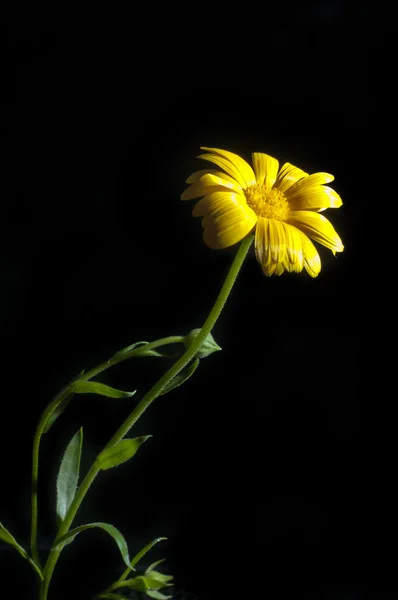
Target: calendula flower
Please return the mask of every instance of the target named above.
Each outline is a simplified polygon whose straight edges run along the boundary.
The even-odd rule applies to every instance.
[[[320,172],[311,175],[287,162],[280,170],[278,160],[264,153],[252,153],[253,169],[244,159],[229,151],[213,148],[201,147],[208,152],[197,157],[215,164],[221,170],[206,169],[195,172],[186,181],[191,186],[182,193],[181,200],[187,200],[203,197],[194,207],[193,216],[202,218],[205,243],[212,249],[226,248],[238,242],[251,232],[255,231],[255,254],[266,276],[282,274],[285,270],[289,272],[300,272],[304,268],[313,278],[319,274],[321,267],[320,257],[310,238],[332,250],[333,254],[343,251],[344,247],[332,224],[320,213],[328,208],[338,208],[343,204],[340,196],[331,188],[325,185],[335,179],[331,174]]]

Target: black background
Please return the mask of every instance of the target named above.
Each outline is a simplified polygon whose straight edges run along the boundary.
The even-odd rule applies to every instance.
[[[202,166],[196,159],[200,145],[227,148],[250,160],[251,151],[263,151],[311,172],[327,171],[336,175],[334,186],[344,200],[343,208],[328,214],[347,247],[337,258],[321,247],[322,272],[315,281],[305,274],[265,278],[253,255],[249,256],[213,335],[224,350],[204,360],[195,376],[180,389],[155,401],[133,431],[135,435],[154,434],[133,460],[97,479],[75,522],[108,521],[122,529],[132,553],[154,537],[164,535],[169,540],[152,552],[152,559],[166,557],[165,569],[176,575],[176,598],[283,598],[298,597],[353,600],[368,592],[385,599],[396,590],[383,544],[380,506],[388,514],[388,501],[370,501],[367,468],[371,445],[361,417],[363,275],[360,242],[365,195],[357,179],[366,175],[369,104],[367,13],[364,5],[334,1],[300,3],[293,9],[255,5],[238,13],[209,6],[142,8],[129,18],[68,24],[13,23],[2,27],[3,92],[1,100],[2,208],[1,267],[2,411],[0,519],[22,543],[28,545],[30,446],[40,413],[59,389],[82,369],[93,367],[132,342],[188,332],[203,323],[230,265],[235,249],[213,252],[202,243],[200,222],[191,218],[192,204],[178,201],[188,175]],[[152,382],[164,372],[168,361],[148,359],[124,363],[99,379],[122,389],[139,389],[133,400],[108,400],[78,396],[43,441],[40,486],[41,546],[43,557],[55,531],[54,492],[56,472],[65,445],[81,424],[84,429],[83,472]],[[65,550],[54,576],[50,597],[89,598],[109,584],[121,568],[118,552],[103,532],[86,532]],[[17,597],[29,597],[34,578],[17,554],[1,546],[0,573],[18,572]]]

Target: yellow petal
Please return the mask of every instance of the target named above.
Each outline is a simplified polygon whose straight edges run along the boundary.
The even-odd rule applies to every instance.
[[[321,269],[321,263],[319,255],[314,245],[311,241],[305,234],[298,230],[302,241],[303,252],[304,258],[304,267],[311,277],[316,277],[319,273]]]
[[[213,174],[230,181],[235,181],[234,179],[230,177],[226,174],[224,172],[213,169],[207,168],[209,169],[205,169],[199,170],[195,172],[187,178],[186,183],[190,184],[199,182],[202,176],[209,174]]]
[[[284,164],[279,173],[276,181],[274,187],[284,193],[286,192],[286,190],[299,180],[303,178],[308,177],[308,173],[307,173],[288,162]]]
[[[285,230],[287,249],[287,254],[284,263],[285,268],[290,272],[301,272],[304,265],[304,261],[302,241],[299,231],[294,227],[286,223],[283,223]]]
[[[266,275],[269,276],[273,274],[281,274],[284,270],[283,264],[287,256],[287,243],[284,225],[281,221],[259,217],[257,223],[255,235],[255,251],[257,259]]]
[[[328,173],[319,172],[310,175],[304,178],[299,180],[291,186],[284,192],[288,200],[299,190],[304,194],[305,190],[311,187],[318,186],[328,183],[334,180],[334,176]]]
[[[211,248],[215,249],[228,247],[238,242],[246,236],[253,228],[257,220],[257,216],[245,202],[244,197],[232,192],[216,192],[200,200],[194,208],[193,216],[203,216],[202,225],[205,229],[204,236],[205,243]]]
[[[217,185],[237,191],[242,191],[241,186],[231,177],[225,174],[214,173],[215,174],[207,173],[201,177],[200,182],[204,184],[207,184],[211,186]]]
[[[252,158],[256,179],[257,184],[262,185],[265,183],[265,185],[270,187],[274,185],[275,181],[276,181],[279,164],[278,160],[266,154],[262,153],[252,153]]]
[[[304,210],[299,210],[297,211],[292,211],[288,217],[287,222],[295,226],[311,238],[335,252],[340,252],[345,250],[340,238],[330,222],[320,213]]]
[[[288,199],[291,210],[312,210],[321,211],[330,208],[339,208],[342,204],[341,198],[331,187],[320,185],[315,185],[308,187],[304,186],[300,187],[294,192],[288,196]]]
[[[222,168],[237,181],[242,188],[250,187],[250,186],[255,185],[256,181],[255,175],[252,168],[246,161],[236,154],[228,151],[215,148],[201,147],[201,149],[212,153],[208,155],[201,155],[198,157],[213,162]]]
[[[199,182],[189,186],[181,195],[180,199],[184,201],[186,200],[190,200],[218,191],[223,191],[224,187],[220,185],[210,185]]]

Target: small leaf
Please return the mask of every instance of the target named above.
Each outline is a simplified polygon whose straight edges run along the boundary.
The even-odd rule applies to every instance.
[[[47,433],[52,425],[56,420],[64,411],[68,405],[75,393],[70,393],[60,402],[49,416],[44,428],[43,433]]]
[[[147,590],[146,593],[149,596],[157,600],[166,600],[172,598],[172,596],[163,594],[160,592],[156,590]]]
[[[138,576],[132,579],[125,580],[121,582],[119,587],[128,587],[140,591],[145,591],[149,589],[159,589],[168,586],[172,584],[165,584],[157,579],[145,576]]]
[[[133,570],[135,566],[147,552],[149,552],[152,548],[154,546],[161,541],[166,540],[168,539],[165,537],[158,537],[153,540],[149,543],[137,553],[131,561],[130,565]]]
[[[217,351],[221,351],[221,348],[215,341],[211,333],[209,333],[199,348],[196,354],[197,358],[204,358]],[[184,344],[187,349],[189,348],[200,333],[202,329],[193,329],[188,335],[184,337]]]
[[[151,570],[148,574],[148,569],[145,574],[146,575],[150,577],[151,579],[155,579],[160,582],[164,584],[166,584],[172,580],[174,577],[170,575],[166,575],[154,570]]]
[[[143,346],[149,343],[145,341],[141,341],[131,345],[117,352],[114,356],[116,357],[121,356],[132,351],[140,346]],[[159,352],[155,350],[151,349],[146,350],[143,348],[138,353],[137,351],[137,356],[156,356],[161,357],[164,355]]]
[[[146,569],[146,573],[148,573],[154,569],[157,566],[166,560],[167,559],[161,559],[153,563]]]
[[[76,393],[89,393],[96,394],[112,398],[121,398],[130,397],[134,395],[137,391],[130,392],[118,390],[104,384],[98,382],[86,381],[77,381],[72,383],[70,387],[71,390]]]
[[[159,395],[163,395],[169,392],[173,389],[181,385],[192,376],[199,364],[199,359],[197,358],[190,364],[177,374],[163,389]]]
[[[119,530],[110,524],[99,522],[97,522],[77,527],[59,538],[54,545],[54,548],[65,545],[68,542],[73,540],[76,535],[83,531],[93,528],[100,528],[107,532],[115,541],[118,546],[124,562],[128,568],[131,568],[127,544],[125,539]]]
[[[152,436],[150,435],[134,438],[122,440],[113,446],[105,450],[99,454],[96,460],[97,465],[100,469],[105,470],[118,466],[127,461],[134,456],[141,445]]]
[[[65,451],[58,474],[56,486],[57,494],[56,513],[60,522],[63,521],[75,496],[79,475],[81,453],[83,437],[83,430],[81,427],[72,438]]]
[[[0,540],[2,540],[14,547],[24,558],[28,558],[28,554],[24,549],[24,548],[20,546],[12,535],[0,522]]]
[[[32,567],[36,572],[41,580],[43,580],[43,576],[41,570],[33,560],[29,557],[28,553],[24,548],[20,546],[10,532],[3,526],[0,521],[0,540],[4,541],[16,549],[20,554],[24,558],[29,562]]]

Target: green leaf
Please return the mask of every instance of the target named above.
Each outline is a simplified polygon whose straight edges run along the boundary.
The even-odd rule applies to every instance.
[[[74,392],[83,394],[88,393],[96,394],[112,398],[121,398],[130,397],[134,395],[137,391],[130,392],[118,390],[104,384],[98,382],[86,381],[76,381],[70,385],[70,389]]]
[[[209,333],[198,350],[196,354],[197,358],[204,358],[215,352],[220,351],[221,347],[216,343],[211,333]],[[184,344],[187,349],[189,348],[200,333],[202,329],[193,329],[188,335],[184,337]]]
[[[50,428],[56,420],[64,411],[68,405],[75,393],[70,393],[60,402],[49,416],[44,428],[43,433],[47,433]]]
[[[131,561],[130,565],[133,570],[135,566],[147,552],[149,552],[152,548],[154,546],[161,541],[167,540],[167,538],[165,537],[158,537],[153,540],[149,543],[137,553]]]
[[[154,570],[149,571],[148,573],[148,569],[144,574],[152,579],[155,579],[160,582],[164,584],[168,584],[173,578],[174,577],[170,575],[166,575]]]
[[[127,461],[134,456],[141,445],[152,436],[148,435],[129,439],[124,439],[113,446],[105,450],[98,455],[96,461],[97,465],[100,469],[105,470],[118,466]]]
[[[0,540],[2,540],[14,547],[24,558],[28,558],[28,554],[23,547],[20,546],[10,532],[3,526],[1,522],[0,523]]]
[[[163,594],[160,592],[156,590],[147,590],[146,593],[149,596],[157,600],[166,600],[172,598],[172,596]]]
[[[60,522],[63,521],[75,496],[79,475],[80,464],[83,436],[83,430],[81,427],[77,433],[73,436],[66,449],[59,470],[56,485],[57,496],[56,507],[56,513]]]
[[[75,528],[59,538],[54,545],[54,548],[65,545],[74,539],[76,535],[83,531],[94,528],[100,528],[107,532],[115,541],[120,551],[124,562],[128,568],[131,568],[127,544],[125,539],[119,530],[110,524],[99,522],[88,524]]]
[[[138,576],[132,579],[128,579],[121,582],[119,587],[129,587],[130,589],[134,589],[140,591],[145,591],[149,589],[159,589],[168,586],[172,584],[165,584],[157,579],[145,576]]]
[[[123,349],[117,352],[114,356],[115,357],[121,356],[132,351],[136,348],[138,349],[139,346],[143,346],[149,343],[145,341],[141,341],[134,344],[130,345]],[[137,351],[137,356],[154,356],[161,357],[164,355],[159,352],[155,350],[151,349],[145,350],[143,347],[138,353]]]
[[[43,580],[43,576],[40,569],[36,564],[29,556],[27,551],[21,546],[17,542],[10,532],[3,526],[0,521],[0,540],[4,541],[13,547],[19,552],[21,556],[27,560],[39,576],[41,580]]]
[[[154,569],[157,566],[166,560],[167,559],[161,559],[153,563],[146,569],[146,573],[148,573]]]
[[[169,392],[175,388],[181,385],[192,376],[199,364],[199,359],[197,358],[191,363],[176,375],[163,389],[159,395],[163,395]]]

